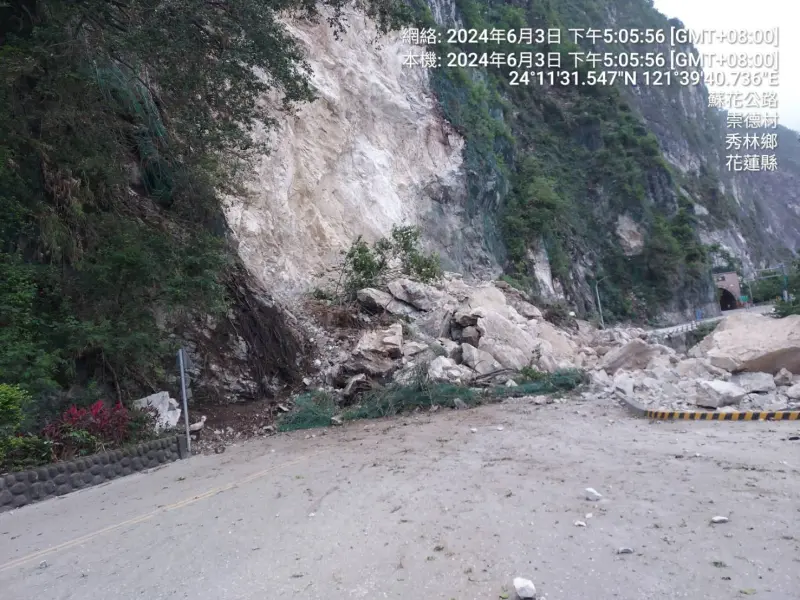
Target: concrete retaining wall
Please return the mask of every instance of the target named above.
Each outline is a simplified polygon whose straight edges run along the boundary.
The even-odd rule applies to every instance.
[[[0,512],[11,510],[22,506],[96,485],[137,472],[180,459],[188,457],[186,438],[179,435],[148,442],[114,451],[106,452],[67,462],[53,464],[26,471],[0,476]]]

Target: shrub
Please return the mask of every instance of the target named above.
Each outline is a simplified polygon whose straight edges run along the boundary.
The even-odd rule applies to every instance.
[[[16,385],[0,384],[0,441],[14,434],[20,426],[22,419],[24,406],[30,399],[28,394],[23,389]]]
[[[19,471],[34,468],[51,462],[53,455],[53,443],[41,437],[29,435],[24,436],[20,435],[8,438],[0,444],[0,473],[8,471]]]
[[[157,433],[157,428],[159,416],[158,411],[152,406],[147,406],[140,409],[136,408],[129,411],[129,435],[130,441],[138,442],[153,438]]]
[[[568,306],[562,302],[558,302],[546,308],[543,315],[545,320],[559,327],[565,328],[571,325],[574,319],[569,315],[570,311]]]
[[[394,275],[404,275],[413,277],[423,282],[429,282],[441,277],[442,272],[438,255],[423,253],[420,247],[420,230],[412,226],[393,226],[390,238],[382,238],[370,247],[360,235],[345,255],[342,271],[343,285],[346,299],[353,300],[357,291],[364,288],[381,286]]]
[[[110,409],[101,400],[86,408],[80,408],[74,405],[64,412],[60,419],[46,426],[42,435],[53,444],[53,452],[56,460],[67,460],[77,455],[85,455],[94,453],[108,445],[118,446],[131,439],[131,418],[126,408],[119,402]]]
[[[523,367],[520,371],[520,375],[516,381],[517,383],[542,381],[548,379],[548,373],[540,371],[531,367]]]

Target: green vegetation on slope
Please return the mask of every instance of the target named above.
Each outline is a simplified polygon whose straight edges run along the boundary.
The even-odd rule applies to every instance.
[[[225,315],[242,283],[232,280],[234,255],[227,246],[218,193],[232,190],[251,156],[263,150],[250,140],[255,123],[272,124],[259,101],[270,88],[282,92],[287,105],[314,97],[301,50],[275,18],[286,10],[314,19],[317,3],[300,0],[232,0],[222,3],[199,0],[75,0],[13,0],[0,6],[0,384],[14,385],[34,399],[25,403],[27,431],[37,432],[69,404],[87,405],[111,390],[111,400],[125,400],[163,387],[174,362],[175,338],[170,335],[195,314]],[[367,0],[362,4],[385,28],[407,19],[408,9],[393,0]],[[332,25],[341,27],[342,0],[323,1],[333,12]],[[281,329],[274,323],[248,323],[275,332]]]
[[[707,255],[696,234],[696,223],[691,203],[679,195],[672,171],[662,157],[658,142],[616,86],[592,85],[585,65],[575,69],[581,85],[510,85],[509,67],[435,69],[431,80],[446,116],[467,141],[465,152],[473,204],[485,213],[494,212],[502,232],[507,274],[517,281],[533,281],[528,250],[541,242],[546,247],[553,274],[574,300],[584,282],[572,280],[574,263],[583,256],[598,276],[608,318],[651,318],[681,295],[690,295],[707,283],[709,271]],[[561,27],[561,42],[528,46],[500,43],[460,44],[455,48],[444,43],[429,47],[445,59],[452,51],[518,53],[525,51],[561,54],[563,66],[578,47],[569,41],[568,27],[597,27],[607,20],[605,3],[598,0],[499,2],[455,0],[466,28],[480,30]],[[614,232],[618,215],[626,214],[647,227],[645,251],[636,256],[624,256]],[[642,0],[612,3],[634,24],[651,27],[667,26],[667,21]]]

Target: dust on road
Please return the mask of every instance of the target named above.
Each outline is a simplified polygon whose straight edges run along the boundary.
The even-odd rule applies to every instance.
[[[483,600],[515,595],[510,583],[516,575],[533,580],[541,598],[638,600],[684,598],[712,600],[750,597],[774,600],[800,599],[800,444],[797,423],[741,422],[651,423],[630,418],[620,407],[576,400],[543,406],[517,400],[500,405],[349,425],[335,430],[293,433],[249,442],[218,455],[197,457],[0,516],[0,588],[4,600],[52,599],[107,600],[190,598],[194,600],[339,599],[363,598]],[[598,501],[587,500],[588,486],[603,495]],[[711,524],[714,516],[728,516],[728,523]],[[634,553],[617,554],[625,546]]]

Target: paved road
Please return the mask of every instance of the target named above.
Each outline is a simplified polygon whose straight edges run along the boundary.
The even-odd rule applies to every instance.
[[[515,575],[532,578],[542,597],[552,600],[736,599],[752,593],[759,600],[800,599],[800,442],[788,438],[799,431],[796,423],[731,422],[654,424],[631,419],[616,406],[571,401],[544,407],[518,400],[512,403],[459,412],[444,411],[400,420],[353,424],[306,440],[307,431],[252,441],[218,455],[201,456],[0,516],[0,596],[5,600],[153,600],[183,598],[195,600],[340,599],[497,599]],[[586,501],[583,490],[591,485],[605,496],[598,502]],[[710,525],[714,515],[729,516],[728,524]],[[616,555],[622,545],[634,548],[635,554]]]
[[[765,314],[773,311],[773,305],[770,304],[766,305],[761,305],[750,308],[745,308],[726,311],[720,316],[704,319],[700,321],[694,321],[674,326],[652,330],[649,334],[653,335],[664,335],[678,332],[696,327],[700,323],[713,323],[719,321],[728,316],[743,313]]]

